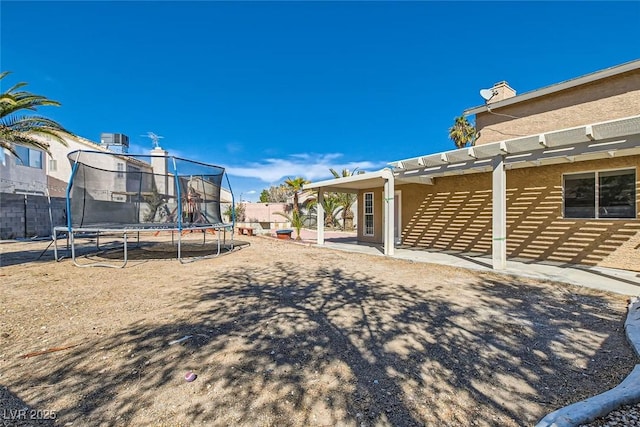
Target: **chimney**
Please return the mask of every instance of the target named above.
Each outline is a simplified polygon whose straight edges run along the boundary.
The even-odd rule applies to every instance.
[[[516,96],[516,91],[510,87],[506,81],[502,81],[494,84],[492,90],[494,94],[491,98],[487,103],[492,103]]]
[[[151,163],[156,189],[160,195],[173,195],[173,191],[169,181],[168,166],[168,152],[164,150],[161,147],[157,146],[151,151]]]

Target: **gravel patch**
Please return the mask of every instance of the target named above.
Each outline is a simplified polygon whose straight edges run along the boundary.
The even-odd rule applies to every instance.
[[[640,427],[640,403],[633,405],[625,405],[620,408],[609,413],[606,417],[600,418],[589,424],[583,424],[579,427],[621,427],[625,426],[630,427]]]

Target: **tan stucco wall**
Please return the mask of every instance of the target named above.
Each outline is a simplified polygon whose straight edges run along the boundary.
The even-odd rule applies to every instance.
[[[640,173],[640,156],[627,157],[530,168],[507,171],[507,253],[509,258],[553,261],[563,263],[579,263],[640,271],[640,221],[637,216],[640,211],[640,197],[636,191],[636,220],[586,220],[566,219],[562,218],[562,173],[611,169],[636,168],[636,178]],[[491,173],[435,178],[435,185],[421,185],[413,184],[396,186],[396,190],[402,191],[402,243],[412,246],[466,252],[491,253],[492,207]],[[376,233],[381,236],[382,224],[376,221]],[[376,203],[381,204],[381,190],[377,190]]]
[[[515,119],[486,112],[475,115],[476,127],[480,134],[476,141],[478,145],[535,134],[638,115],[640,111],[640,69],[631,72],[538,98],[495,110],[494,112],[523,118]]]
[[[434,185],[409,184],[395,187],[402,193],[402,243],[412,246],[440,249],[449,249],[468,252],[491,253],[491,174],[476,174],[446,178],[437,178]]]
[[[384,239],[383,230],[383,218],[384,212],[382,204],[383,192],[382,186],[379,188],[373,188],[360,191],[358,195],[358,201],[357,201],[359,208],[357,213],[358,217],[357,223],[358,237],[358,241],[369,243],[383,243]],[[369,192],[374,192],[374,236],[366,236],[363,234],[365,225],[364,216],[364,198],[363,194]]]

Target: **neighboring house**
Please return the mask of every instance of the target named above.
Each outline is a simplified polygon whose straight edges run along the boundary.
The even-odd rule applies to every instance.
[[[52,232],[52,225],[63,225],[67,218],[65,201],[67,186],[72,167],[66,154],[78,150],[87,150],[103,152],[111,152],[103,147],[82,137],[65,137],[66,146],[57,141],[45,137],[43,141],[49,144],[50,154],[39,150],[19,145],[15,145],[19,158],[5,150],[0,150],[0,203],[2,207],[0,218],[0,239],[9,239],[20,237],[49,236]],[[111,164],[102,166],[106,169],[115,170],[120,167],[124,170],[151,171],[151,166],[144,162],[121,155],[111,158]],[[112,174],[114,192],[110,194],[102,194],[104,200],[123,201],[130,182],[117,174]]]
[[[96,151],[108,153],[114,152],[102,146],[87,139],[78,136],[74,138],[68,137],[64,138],[67,143],[66,146],[54,140],[48,139],[50,154],[47,163],[47,174],[49,178],[50,186],[50,192],[52,196],[61,197],[66,197],[66,188],[71,172],[71,163],[68,158],[68,154],[77,150]],[[120,167],[124,172],[128,161],[126,155],[122,154],[119,158]],[[104,165],[105,169],[114,170],[119,166],[113,164]],[[144,165],[140,165],[137,161],[131,159],[136,168],[141,168],[145,169]],[[59,182],[65,183],[61,188]],[[145,168],[148,169],[148,164]]]
[[[31,237],[51,234],[51,224],[54,220],[50,215],[50,204],[47,193],[46,154],[40,150],[32,149],[22,146],[14,146],[20,157],[13,156],[8,150],[0,149],[0,239],[10,239],[18,237]],[[56,206],[60,214],[54,219],[59,222],[63,221],[63,203],[58,203]]]
[[[48,137],[44,137],[44,141],[49,144],[50,155],[43,151],[18,145],[15,146],[20,158],[14,156],[6,150],[2,150],[3,159],[0,163],[0,177],[2,177],[2,184],[0,188],[1,193],[25,193],[37,195],[45,195],[47,189],[51,197],[65,197],[67,184],[71,171],[71,164],[67,157],[68,153],[78,150],[87,150],[105,152],[111,152],[100,145],[82,137],[63,137],[67,144],[66,146]],[[121,167],[126,168],[125,166],[129,161],[123,154]],[[145,167],[134,160],[135,167]]]
[[[15,149],[19,157],[14,156],[8,150],[0,149],[0,192],[18,194],[45,195],[47,187],[46,160],[46,153],[40,150],[28,148],[24,146],[15,145]]]
[[[108,197],[122,198],[117,193],[126,193],[133,184],[130,179],[125,179],[127,172],[153,173],[154,169],[163,176],[169,169],[167,176],[171,176],[170,167],[164,162],[155,161],[154,156],[169,156],[168,152],[159,147],[154,148],[147,157],[131,156],[125,153],[117,153],[87,139],[80,137],[65,137],[66,146],[49,138],[45,138],[50,147],[50,155],[43,151],[16,145],[20,160],[4,149],[4,157],[0,159],[0,174],[2,181],[0,192],[9,193],[24,193],[44,195],[47,188],[52,197],[65,197],[67,184],[71,173],[71,162],[68,157],[70,153],[79,150],[104,152],[113,154],[113,156],[103,156],[108,163],[97,165],[107,171],[122,171],[122,173],[111,174],[113,194]],[[231,203],[232,199],[230,191],[223,188],[221,192],[221,203]],[[167,188],[162,193],[171,193],[170,185],[166,182],[161,184],[157,182],[158,189]]]
[[[109,156],[93,156],[103,163],[93,165],[108,172],[100,175],[100,185],[110,190],[95,193],[96,200],[115,202],[126,202],[129,195],[137,192],[139,185],[139,179],[155,179],[158,192],[173,196],[173,183],[171,179],[171,169],[166,159],[158,156],[168,156],[167,152],[158,147],[151,151],[149,156],[137,157],[115,152],[82,137],[65,137],[66,146],[54,140],[46,139],[50,147],[50,155],[43,151],[15,145],[20,159],[5,150],[0,150],[0,194],[3,212],[0,218],[0,238],[28,237],[36,235],[48,235],[51,231],[50,223],[63,224],[65,220],[65,203],[61,199],[66,197],[67,186],[71,173],[71,163],[67,155],[78,150],[93,151],[113,154]],[[220,194],[220,199],[223,211],[232,201],[231,192],[223,188]],[[204,185],[195,178],[192,185],[201,187]],[[49,196],[51,197],[52,212],[49,217]],[[136,173],[130,172],[141,172],[142,176]],[[207,187],[201,190],[208,191]]]
[[[640,59],[519,95],[504,82],[497,83],[490,91],[486,104],[465,111],[466,116],[474,115],[478,136],[475,146],[392,162],[390,169],[310,184],[304,187],[322,192],[339,190],[357,192],[360,209],[358,224],[358,241],[384,245],[385,254],[393,255],[395,245],[492,255],[494,269],[504,268],[507,256],[513,259],[602,266],[640,271],[640,198],[638,194],[640,161]],[[319,230],[318,241],[323,243],[323,232]]]

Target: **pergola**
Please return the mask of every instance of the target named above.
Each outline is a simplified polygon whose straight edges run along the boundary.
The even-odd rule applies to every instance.
[[[306,184],[304,190],[318,190],[318,221],[317,244],[324,244],[324,213],[321,202],[324,192],[357,192],[363,189],[384,187],[383,203],[384,207],[383,232],[384,255],[394,255],[394,193],[396,183],[432,184],[434,178],[455,175],[492,172],[492,264],[494,269],[504,269],[506,265],[507,222],[506,213],[506,170],[636,155],[640,155],[640,115],[565,129],[465,148],[415,157],[390,163],[390,167],[378,171]]]

